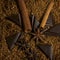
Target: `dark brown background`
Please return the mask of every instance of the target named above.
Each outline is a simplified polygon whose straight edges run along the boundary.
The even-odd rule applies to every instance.
[[[16,5],[16,2],[13,0],[0,0],[0,60],[27,60],[25,57],[24,59],[25,55],[23,52],[24,51],[17,50],[17,46],[16,45],[12,51],[9,51],[9,50],[6,43],[5,37],[9,36],[9,35],[13,34],[18,31],[20,31],[20,28],[15,24],[5,19],[6,16],[13,14],[17,14],[18,13],[18,9]],[[33,12],[36,17],[37,20],[39,20],[43,15],[46,10],[47,6],[50,2],[52,0],[25,0],[26,5],[29,13],[30,15],[30,12]],[[53,37],[47,37],[46,42],[50,44],[52,44],[53,48],[53,52],[55,60],[60,60],[60,38],[59,37],[55,37],[51,36]],[[52,12],[55,22],[56,23],[60,23],[60,0],[55,0],[55,3],[53,8],[51,12]],[[48,60],[44,54],[40,51],[38,53],[40,58],[36,60]],[[34,42],[32,41],[30,42],[31,46],[34,46]]]

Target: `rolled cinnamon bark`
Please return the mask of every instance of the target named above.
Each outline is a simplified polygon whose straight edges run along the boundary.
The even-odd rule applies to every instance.
[[[25,32],[27,31],[31,31],[32,27],[31,29],[31,26],[29,18],[28,13],[24,0],[18,0],[19,10],[20,8],[21,13],[24,26]]]
[[[54,2],[52,0],[49,5],[43,18],[41,23],[40,28],[44,28],[45,25],[48,19],[50,13],[54,4]]]

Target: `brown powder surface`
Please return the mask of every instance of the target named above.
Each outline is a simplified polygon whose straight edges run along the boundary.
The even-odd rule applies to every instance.
[[[8,15],[15,14],[19,13],[18,10],[16,3],[14,0],[0,0],[0,60],[28,60],[24,52],[25,51],[19,50],[17,50],[17,46],[13,47],[15,48],[11,50],[13,51],[9,51],[6,41],[5,37],[6,37],[20,31],[20,29],[17,25],[10,21],[4,18],[8,16]],[[51,0],[25,0],[25,1],[29,14],[32,13],[35,15],[37,20],[40,20],[46,10],[47,7]],[[46,39],[46,42],[50,44],[52,44],[53,48],[53,54],[54,60],[60,60],[60,37],[53,37],[55,36],[49,37],[49,35]],[[60,23],[60,0],[54,0],[55,3],[53,8],[51,12],[52,13],[56,24],[59,23]],[[36,60],[50,60],[38,49],[36,49],[35,44],[36,43],[32,40],[33,41],[29,41],[28,45],[29,43],[30,46],[33,51],[34,49],[35,54],[37,54],[38,58],[37,56]],[[26,50],[27,52],[29,51],[27,50]]]

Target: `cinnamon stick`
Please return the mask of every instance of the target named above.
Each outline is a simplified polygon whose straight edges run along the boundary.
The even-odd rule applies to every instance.
[[[45,25],[48,19],[50,13],[54,4],[54,2],[52,0],[49,5],[43,18],[41,23],[40,28],[44,28]]]
[[[19,10],[20,8],[21,13],[24,26],[25,32],[27,31],[31,31],[32,27],[31,29],[31,26],[29,18],[28,13],[24,0],[18,0]]]

